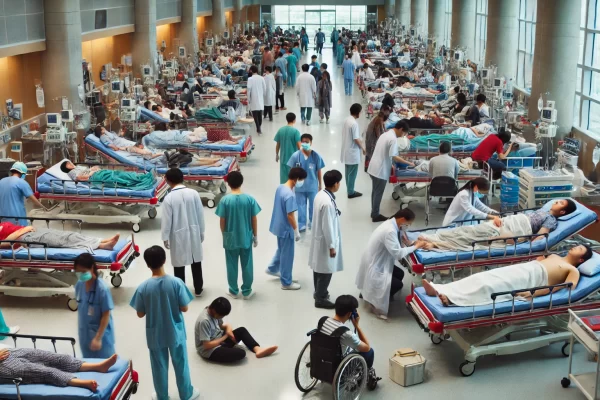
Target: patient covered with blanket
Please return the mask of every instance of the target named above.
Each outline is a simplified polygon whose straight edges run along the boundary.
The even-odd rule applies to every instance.
[[[100,186],[126,188],[133,190],[145,190],[152,189],[156,182],[156,176],[152,173],[140,173],[128,171],[107,170],[103,170],[96,166],[90,167],[83,165],[76,166],[71,162],[66,160],[61,163],[60,167],[61,171],[65,173],[74,181],[84,182],[85,181],[92,183],[92,186]]]
[[[537,259],[526,263],[511,265],[474,274],[463,279],[446,284],[436,284],[426,280],[422,281],[427,296],[438,296],[444,306],[454,305],[466,307],[486,305],[494,302],[491,296],[494,293],[518,291],[524,291],[517,293],[518,297],[524,299],[546,295],[566,288],[566,286],[536,290],[532,293],[530,289],[545,286],[553,286],[572,282],[572,290],[577,286],[580,276],[577,266],[591,258],[593,254],[591,248],[585,245],[579,245],[570,249],[566,256],[551,255],[546,258],[541,257]],[[511,293],[496,296],[496,302],[511,301],[513,297]]]

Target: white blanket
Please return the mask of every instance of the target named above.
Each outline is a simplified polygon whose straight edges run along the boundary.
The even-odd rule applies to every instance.
[[[542,286],[546,286],[548,281],[547,272],[543,265],[538,261],[535,260],[527,263],[517,264],[508,266],[474,274],[461,280],[446,284],[431,284],[439,294],[445,295],[452,304],[459,306],[477,306],[481,305],[492,304],[491,294],[501,292],[524,289]],[[509,294],[496,297],[496,302],[511,301],[512,295]]]

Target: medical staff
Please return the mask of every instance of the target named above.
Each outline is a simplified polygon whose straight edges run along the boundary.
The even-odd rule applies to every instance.
[[[280,162],[280,184],[283,184],[288,181],[288,176],[291,168],[287,164],[287,162],[296,151],[301,149],[301,136],[299,131],[294,127],[296,119],[295,113],[287,113],[286,116],[287,125],[279,129],[276,134],[274,140],[277,143],[276,148],[276,162]]]
[[[334,28],[332,32],[330,37],[332,45],[334,58],[335,57],[336,57],[337,52],[337,48],[336,43],[338,42],[339,36],[339,31]]]
[[[111,311],[115,308],[110,290],[103,279],[98,279],[98,271],[93,256],[88,253],[82,253],[74,260],[74,266],[78,281],[75,286],[75,293],[78,306],[78,326],[80,347],[83,358],[110,358],[115,353],[115,342],[113,321]]]
[[[302,53],[308,51],[309,38],[305,30],[303,30],[300,37],[301,41],[301,47]]]
[[[339,67],[341,67],[344,60],[345,48],[343,44],[341,39],[338,39],[336,49],[336,62]]]
[[[295,246],[295,241],[300,241],[300,235],[294,213],[298,210],[294,188],[301,188],[307,176],[305,169],[295,167],[290,170],[287,182],[279,186],[276,190],[273,209],[270,226],[270,232],[277,237],[277,250],[266,271],[267,274],[281,278],[280,279],[282,290],[299,290],[301,285],[293,281],[292,276]]]
[[[216,210],[216,215],[220,217],[220,226],[223,237],[223,248],[225,249],[227,276],[229,286],[228,295],[237,300],[240,296],[238,285],[238,258],[241,264],[242,276],[242,296],[246,301],[254,295],[252,288],[253,278],[253,261],[252,246],[256,247],[258,243],[257,216],[261,208],[252,196],[242,193],[241,188],[244,179],[240,171],[232,171],[227,176],[227,183],[231,189],[231,193],[225,196],[220,200]]]
[[[298,207],[298,223],[300,232],[305,232],[307,223],[307,200],[308,202],[308,218],[310,221],[307,229],[311,229],[313,218],[313,205],[315,197],[322,188],[322,169],[325,165],[321,156],[312,149],[313,136],[309,134],[303,134],[301,137],[301,149],[293,154],[287,162],[288,168],[299,167],[306,171],[307,176],[302,187],[296,187],[295,190]]]
[[[310,248],[308,264],[313,271],[315,308],[333,309],[336,305],[329,300],[329,294],[328,289],[333,273],[343,270],[342,243],[340,224],[340,217],[341,213],[337,206],[335,194],[339,189],[342,178],[341,172],[332,169],[324,174],[325,189],[317,194],[314,201],[313,232]]]
[[[298,77],[296,87],[296,91],[301,109],[301,119],[303,124],[310,125],[312,111],[315,105],[315,101],[317,93],[316,86],[316,82],[313,76],[308,73],[309,68],[309,64],[302,64],[302,71]]]
[[[196,296],[200,297],[203,291],[203,278],[202,269],[203,251],[202,244],[204,240],[205,226],[203,208],[198,192],[183,185],[184,177],[182,171],[177,168],[171,168],[166,172],[165,177],[171,191],[165,198],[162,205],[161,236],[166,248],[170,249],[171,261],[174,271],[174,275],[185,282],[185,265],[191,265],[194,287]]]
[[[346,119],[342,128],[342,143],[340,160],[345,166],[345,170],[347,193],[348,198],[350,199],[362,196],[363,194],[354,190],[358,169],[360,163],[361,153],[365,154],[365,148],[360,137],[359,125],[357,121],[362,110],[362,106],[356,102],[350,108],[350,116]]]
[[[462,187],[454,198],[448,209],[443,222],[443,226],[447,226],[456,221],[461,221],[474,218],[487,219],[493,219],[497,217],[498,213],[484,204],[479,200],[486,196],[490,188],[490,183],[485,177],[478,177],[468,182]]]
[[[154,398],[158,400],[169,400],[168,385],[169,353],[173,364],[180,399],[194,400],[200,397],[199,391],[192,386],[188,362],[186,341],[187,337],[183,312],[188,312],[188,304],[192,301],[193,296],[182,280],[167,275],[164,269],[166,254],[163,248],[159,246],[152,246],[144,251],[144,260],[152,272],[152,277],[143,282],[137,289],[130,302],[130,306],[135,309],[139,318],[146,318],[146,339],[150,354],[151,367],[155,392]]]
[[[287,82],[287,60],[280,54],[282,53],[276,53],[275,67],[279,69],[282,75],[283,81],[283,83]],[[283,85],[281,89],[283,92]],[[282,102],[282,106],[283,108],[283,104]]]
[[[262,117],[264,110],[264,98],[267,90],[265,80],[263,77],[258,74],[258,69],[256,65],[252,65],[250,68],[251,75],[248,80],[247,87],[248,106],[254,120],[258,134],[262,134],[261,128],[262,124]]]
[[[350,58],[348,54],[346,54],[344,62],[342,64],[343,75],[344,79],[344,83],[345,95],[351,96],[352,94],[354,75],[356,67]]]
[[[265,71],[264,78],[265,85],[264,102],[264,118],[266,121],[267,115],[270,121],[273,121],[273,107],[276,102],[276,91],[277,87],[275,79],[270,66],[263,67]]]
[[[288,49],[288,56],[286,57],[287,65],[287,87],[294,87],[296,83],[297,68],[297,64],[298,60],[294,54],[292,49]]]
[[[321,33],[321,28],[318,28],[318,30],[315,36],[316,49],[317,53],[321,55],[322,53],[323,46],[325,41],[325,35],[322,31]]]
[[[25,164],[21,162],[15,162],[12,166],[9,172],[10,176],[0,180],[0,216],[15,217],[21,217],[25,218],[27,215],[25,204],[25,199],[30,199],[36,206],[46,210],[46,209],[34,195],[30,186],[25,180],[27,172],[27,168]],[[20,219],[17,225],[26,226],[30,223],[25,219]]]
[[[298,71],[299,69],[299,62],[301,58],[302,54],[302,53],[299,47],[299,43],[295,41],[294,46],[292,49],[293,53],[297,60],[297,66],[296,64],[297,70]]]
[[[20,326],[15,326],[9,327],[6,323],[2,313],[0,309],[0,341],[6,338],[6,337],[1,335],[3,333],[15,334],[19,332],[20,328]]]
[[[402,280],[405,272],[394,264],[396,260],[400,260],[426,244],[422,241],[418,241],[410,247],[401,247],[400,239],[403,235],[403,228],[410,226],[416,217],[412,210],[406,208],[397,212],[394,217],[382,224],[374,231],[369,240],[366,249],[361,258],[359,269],[356,280],[356,284],[363,298],[373,306],[372,311],[381,319],[387,319],[389,304],[393,297],[403,286]]]

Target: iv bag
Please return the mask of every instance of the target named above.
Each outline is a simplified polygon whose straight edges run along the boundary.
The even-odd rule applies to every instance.
[[[45,105],[45,101],[43,88],[41,86],[37,86],[36,91],[36,98],[37,104],[39,108],[43,108]]]
[[[592,159],[593,164],[595,169],[597,165],[600,161],[600,145],[597,145],[594,149]]]
[[[538,100],[537,107],[539,112],[541,112],[541,110],[542,110],[544,106],[544,102],[541,93],[540,96]]]

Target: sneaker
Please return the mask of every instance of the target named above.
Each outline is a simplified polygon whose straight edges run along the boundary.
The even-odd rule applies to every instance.
[[[330,122],[330,121],[328,118],[326,121],[326,124],[329,124]]]
[[[304,228],[299,228],[299,231],[300,233],[304,233],[306,231],[306,227],[302,227]]]
[[[362,193],[358,192],[355,191],[353,194],[348,195],[348,198],[351,199],[355,198],[363,196],[362,195]]]
[[[249,295],[245,296],[243,296],[244,301],[245,300],[249,300],[253,297],[255,296],[255,291],[251,291]]]
[[[384,222],[388,220],[389,218],[384,216],[380,214],[376,217],[372,218],[372,222]]]
[[[329,301],[330,300],[330,296],[329,294],[325,300]],[[317,294],[313,293],[313,299],[316,300],[316,295]]]
[[[320,120],[320,124],[323,124],[325,122],[324,119],[321,118]]]
[[[301,285],[293,282],[292,284],[288,286],[283,286],[282,284],[281,289],[284,290],[297,290],[301,289]]]
[[[200,393],[198,389],[194,387],[193,390],[192,396],[188,399],[191,400],[195,400],[200,398]]]
[[[240,298],[240,294],[239,293],[237,294],[233,294],[230,290],[229,292],[228,290],[227,295],[233,299],[238,299]]]
[[[307,126],[310,125],[310,120],[307,120],[306,123]]]
[[[265,273],[271,276],[279,278],[280,277],[280,273],[279,272],[275,272],[275,273],[270,271],[269,269],[266,269]]]
[[[279,109],[284,111],[288,109],[285,107],[282,107]]]
[[[203,295],[203,290],[202,288],[199,292],[195,292],[195,297],[199,298],[200,297]]]
[[[335,308],[335,304],[328,300],[322,300],[320,301],[316,301],[315,304],[315,308],[326,309],[333,309]]]

